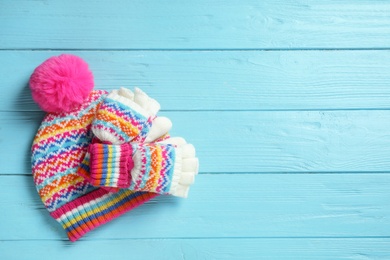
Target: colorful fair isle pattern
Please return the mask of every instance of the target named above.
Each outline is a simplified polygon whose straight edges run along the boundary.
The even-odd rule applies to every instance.
[[[148,117],[136,109],[137,105],[132,101],[125,98],[114,93],[112,93],[104,99],[97,113],[92,125],[93,133],[103,141],[110,141],[113,143],[118,144],[125,143],[137,138],[138,141],[144,140],[146,137],[152,124],[153,117]],[[106,135],[105,132],[113,136],[115,140],[105,140],[100,136]]]
[[[155,192],[161,194],[168,194],[170,190],[173,181],[175,169],[175,162],[176,154],[174,145],[153,143],[149,144],[137,144],[133,143],[133,157],[132,157],[134,166],[131,172],[132,179],[131,180],[130,190],[146,191]]]
[[[85,155],[92,138],[91,125],[98,106],[108,92],[103,91],[93,91],[79,110],[69,113],[47,114],[38,130],[32,145],[32,171],[37,190],[44,204],[54,218],[58,220],[67,231],[70,240],[75,241],[87,232],[130,210],[157,195],[153,193],[135,192],[127,190],[115,193],[95,187],[77,173],[78,168]]]
[[[181,173],[179,169],[175,169],[176,155],[175,147],[169,144],[153,143],[149,144],[141,143],[129,143],[118,145],[96,143],[90,145],[89,153],[86,155],[79,172],[85,172],[86,177],[94,186],[106,188],[108,187],[125,188],[138,191],[147,191],[162,194],[170,194],[172,183],[178,183]]]

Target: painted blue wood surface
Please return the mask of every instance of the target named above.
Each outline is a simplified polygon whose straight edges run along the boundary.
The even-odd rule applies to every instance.
[[[390,2],[383,0],[309,1],[305,0],[267,1],[247,0],[215,1],[137,1],[104,1],[100,0],[66,1],[37,1],[7,0],[0,3],[0,259],[78,259],[126,258],[155,259],[390,259]],[[201,162],[200,173],[188,199],[182,200],[170,197],[159,197],[91,233],[76,243],[68,242],[62,228],[49,216],[34,188],[29,161],[31,141],[44,114],[33,104],[27,85],[28,79],[34,68],[47,58],[64,52],[77,54],[87,61],[94,73],[96,88],[105,89],[139,86],[162,103],[163,113],[174,121],[173,135],[182,135],[195,144]]]
[[[269,0],[265,1],[253,0],[193,0],[187,1],[173,0],[167,1],[153,0],[146,1],[140,0],[121,0],[108,2],[104,0],[56,1],[5,0],[0,2],[0,49],[29,49],[33,48],[54,49],[211,49],[278,49],[327,48],[331,49],[348,48],[390,48],[390,40],[387,36],[390,32],[389,6],[386,0],[335,0]]]
[[[386,196],[390,182],[390,175],[384,174],[256,174],[202,174],[198,177],[196,185],[192,188],[190,197],[185,201],[170,197],[160,197],[108,224],[88,234],[81,240],[122,239],[164,239],[241,238],[304,238],[387,237],[390,223],[390,202]],[[0,200],[12,204],[0,216],[0,220],[3,226],[0,240],[67,240],[61,226],[48,215],[37,194],[29,176],[2,176],[0,180],[5,191],[0,194]],[[8,197],[13,190],[18,190],[14,197]]]
[[[385,109],[390,108],[390,51],[316,51],[80,51],[69,52],[84,58],[90,65],[95,74],[96,87],[102,89],[115,89],[123,86],[131,88],[137,85],[158,99],[164,110],[290,110]],[[0,58],[6,65],[0,72],[5,88],[2,94],[8,97],[0,105],[0,111],[40,111],[32,101],[27,85],[27,80],[35,67],[49,57],[60,54],[62,51],[1,51]]]

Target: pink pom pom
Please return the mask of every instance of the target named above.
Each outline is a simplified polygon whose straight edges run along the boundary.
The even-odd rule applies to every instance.
[[[36,68],[30,78],[30,88],[32,92],[32,96],[34,100],[44,111],[57,113],[64,112],[69,112],[79,106],[88,96],[92,90],[94,85],[93,76],[92,72],[89,70],[88,65],[84,60],[77,56],[66,54],[62,54],[62,55],[49,58]]]

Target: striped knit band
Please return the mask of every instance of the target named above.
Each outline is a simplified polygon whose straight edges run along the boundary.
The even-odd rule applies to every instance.
[[[127,188],[130,184],[130,171],[133,167],[131,158],[132,152],[131,146],[127,143],[120,145],[110,145],[98,143],[89,145],[90,161],[90,180],[91,184],[97,187],[108,187]]]
[[[115,194],[102,189],[98,189],[79,198],[65,205],[50,214],[59,222],[66,231],[68,236],[71,241],[75,241],[88,232],[104,224],[155,197],[157,194],[145,192],[136,192],[128,190],[121,190]]]

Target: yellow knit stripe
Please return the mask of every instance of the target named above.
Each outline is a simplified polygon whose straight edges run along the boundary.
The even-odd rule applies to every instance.
[[[65,182],[62,184],[58,186],[51,190],[50,191],[49,193],[45,194],[42,198],[43,201],[45,201],[50,198],[56,193],[61,190],[77,183],[83,182],[85,180],[81,177],[79,177],[69,182]]]
[[[107,166],[107,177],[105,183],[107,185],[111,184],[112,181],[111,180],[112,161],[113,158],[112,157],[113,147],[110,145],[106,146],[108,147],[108,153],[107,157],[108,155]]]
[[[94,207],[96,203],[93,205],[91,205],[92,209],[84,213],[79,215],[75,218],[73,218],[65,223],[63,225],[64,229],[88,217],[97,213],[97,212],[101,212],[108,208],[117,203],[134,192],[129,190],[127,191],[125,191],[119,196],[114,199],[112,199],[105,204],[101,206],[96,209],[94,209]]]
[[[154,191],[155,191],[159,183],[158,184],[158,180],[163,176],[161,176],[162,162],[162,151],[160,147],[156,147],[156,157],[153,159],[156,160],[156,164],[154,169],[155,173],[154,179],[152,185],[153,185],[151,190]]]
[[[115,119],[116,122],[110,122],[112,123],[118,127],[122,129],[122,131],[123,131],[130,136],[135,136],[139,134],[140,130],[134,125],[129,121],[109,111],[105,110],[99,110],[97,117],[97,118],[101,120],[102,119],[104,120],[104,116],[108,117],[110,119]],[[99,116],[103,116],[103,118],[99,118],[101,117]],[[118,123],[120,124],[118,125],[117,123]]]
[[[45,135],[40,136],[34,139],[34,143],[37,143],[50,137],[51,137],[64,133],[84,128],[92,122],[93,118],[91,117],[92,118],[88,120],[83,123],[80,122],[80,124],[76,125],[70,127],[62,128],[55,132],[51,132]]]

